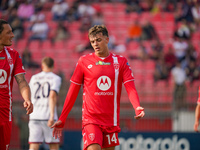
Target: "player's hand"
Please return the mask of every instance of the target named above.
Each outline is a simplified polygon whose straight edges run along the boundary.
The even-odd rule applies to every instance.
[[[23,104],[26,109],[27,113],[25,114],[31,114],[33,111],[33,105],[31,101],[30,100],[26,100],[26,102],[25,100]]]
[[[49,118],[47,125],[50,127],[54,124],[54,120],[50,119]]]
[[[52,129],[53,127],[53,137],[55,137],[55,139],[59,138],[60,139],[62,135],[62,132],[63,128],[62,127],[58,127],[63,123],[61,122],[63,121],[59,120],[58,121],[54,123],[51,127]]]
[[[139,106],[139,107],[136,108],[136,112],[137,111],[141,112],[136,116],[133,118],[138,119],[139,119],[143,117],[144,117],[145,114],[144,109],[144,108]]]
[[[194,131],[197,132],[198,132],[198,130],[199,122],[195,122],[194,127]]]

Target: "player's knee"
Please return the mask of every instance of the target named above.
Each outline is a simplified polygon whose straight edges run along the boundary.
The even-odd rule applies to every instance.
[[[59,144],[50,144],[49,147],[50,145],[50,150],[59,150]]]

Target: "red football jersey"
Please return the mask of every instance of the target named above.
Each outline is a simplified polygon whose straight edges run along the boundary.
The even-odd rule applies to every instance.
[[[12,91],[13,81],[13,77],[18,74],[25,73],[25,71],[23,68],[22,62],[18,52],[10,48],[4,47],[3,51],[0,52],[0,121],[11,121],[12,109]]]
[[[108,57],[103,59],[96,56],[95,53],[93,53],[81,57],[78,62],[76,68],[70,82],[77,84],[83,84],[83,101],[82,116],[83,126],[90,123],[108,126],[119,126],[120,102],[121,91],[122,87],[122,83],[127,83],[125,82],[133,81],[134,79],[131,69],[125,57],[117,55],[111,53]]]
[[[198,94],[199,92],[197,103],[200,104],[200,85],[199,87]]]

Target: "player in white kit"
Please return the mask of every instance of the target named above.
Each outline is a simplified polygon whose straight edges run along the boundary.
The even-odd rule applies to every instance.
[[[50,150],[58,150],[59,148],[59,140],[54,138],[52,135],[52,129],[49,127],[52,126],[54,122],[58,120],[56,105],[57,99],[57,95],[60,89],[61,83],[61,77],[60,77],[52,72],[54,67],[54,61],[53,59],[49,57],[45,57],[42,61],[42,72],[32,76],[29,85],[31,89],[31,99],[34,106],[34,110],[33,112],[29,117],[29,150],[38,150],[40,145],[44,141],[50,146]]]

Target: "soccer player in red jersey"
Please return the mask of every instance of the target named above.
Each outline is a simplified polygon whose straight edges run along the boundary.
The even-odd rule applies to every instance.
[[[134,83],[134,78],[130,67],[128,63],[126,58],[109,52],[108,45],[109,39],[108,32],[105,26],[101,25],[98,25],[90,28],[88,36],[91,44],[95,52],[81,57],[80,57],[75,70],[71,79],[71,83],[64,105],[61,115],[58,121],[52,126],[53,130],[53,136],[56,138],[60,138],[61,136],[65,121],[76,99],[81,86],[83,83],[83,95],[82,118],[82,132],[84,143],[84,150],[114,150],[115,146],[119,145],[118,134],[120,131],[119,123],[120,107],[120,98],[121,94],[122,84],[123,83],[127,91],[130,100],[135,110],[136,115],[135,118],[138,119],[144,117],[144,109],[140,105],[138,95]]]
[[[198,95],[197,105],[195,111],[195,120],[194,127],[194,131],[198,132],[199,123],[200,117],[200,86],[199,88],[199,92],[198,90],[199,96]]]
[[[6,47],[7,46],[11,46],[12,44],[12,39],[14,35],[10,26],[7,21],[0,19],[0,150],[8,150],[9,148],[10,139],[11,135],[12,119],[12,94],[13,78],[14,76],[18,84],[20,92],[24,100],[23,104],[26,109],[27,113],[28,114],[32,113],[33,109],[33,106],[30,100],[31,95],[29,86],[24,76],[25,71],[23,68],[22,62],[18,52],[10,48]]]

